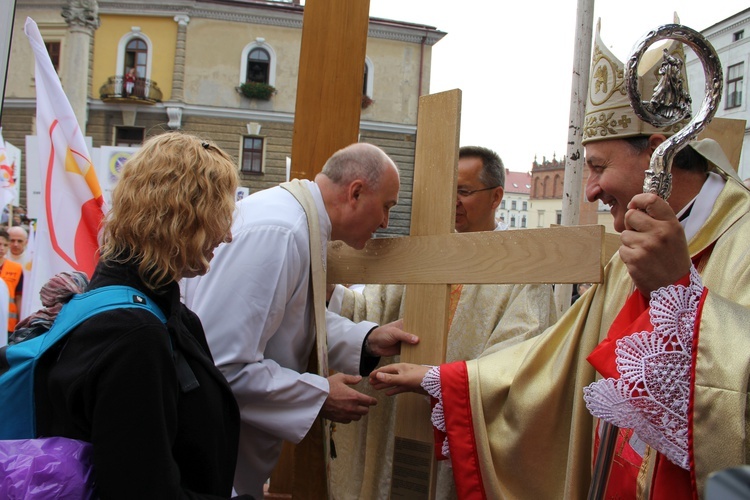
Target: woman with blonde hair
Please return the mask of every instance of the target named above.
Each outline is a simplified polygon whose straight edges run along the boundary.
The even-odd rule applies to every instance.
[[[167,133],[150,138],[125,164],[122,175],[113,192],[112,206],[104,224],[101,257],[87,290],[113,285],[128,285],[150,298],[166,316],[166,323],[144,309],[117,309],[100,313],[80,325],[68,335],[63,345],[42,359],[36,384],[37,429],[40,436],[60,436],[91,442],[97,495],[102,498],[227,498],[231,496],[239,429],[238,406],[222,374],[215,368],[199,318],[180,302],[179,279],[206,273],[215,247],[231,240],[230,232],[238,177],[236,165],[227,154],[214,145],[185,133]]]

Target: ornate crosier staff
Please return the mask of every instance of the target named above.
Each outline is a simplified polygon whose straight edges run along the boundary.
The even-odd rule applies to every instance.
[[[660,40],[673,39],[691,47],[703,65],[705,80],[705,96],[699,111],[686,126],[659,145],[652,155],[649,168],[645,173],[643,193],[654,193],[666,200],[671,193],[672,182],[671,167],[674,156],[705,128],[713,117],[721,98],[723,83],[723,73],[717,53],[705,38],[693,29],[677,24],[666,24],[648,33],[637,42],[626,65],[625,83],[632,108],[640,119],[657,127],[669,127],[691,116],[691,98],[685,90],[681,76],[681,68],[684,62],[664,49],[662,64],[659,70],[660,78],[649,101],[642,101],[639,89],[638,66],[643,55],[652,44]],[[588,499],[604,499],[618,432],[617,426],[601,420],[601,440],[594,467]]]
[[[675,39],[691,47],[703,65],[705,80],[705,95],[700,110],[686,126],[658,146],[652,155],[649,168],[646,172],[643,191],[657,194],[666,200],[671,192],[671,166],[674,156],[705,128],[709,124],[715,113],[721,98],[723,83],[723,73],[717,53],[707,40],[698,32],[688,27],[676,24],[666,24],[650,32],[637,42],[626,65],[626,88],[634,111],[640,119],[658,127],[667,127],[675,124],[691,115],[691,98],[683,89],[680,71],[683,61],[664,50],[663,62],[659,72],[661,76],[650,101],[642,101],[638,85],[637,69],[641,58],[651,44],[662,39]]]

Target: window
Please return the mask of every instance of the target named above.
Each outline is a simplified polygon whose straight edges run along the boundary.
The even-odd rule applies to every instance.
[[[247,66],[246,81],[251,82],[255,82],[267,84],[269,83],[270,66],[270,55],[267,50],[260,48],[254,48],[248,53]]]
[[[58,42],[45,42],[45,46],[52,62],[54,69],[59,72],[60,66],[60,54],[61,44],[58,40]]]
[[[263,156],[264,138],[255,136],[243,136],[242,156],[241,169],[242,173],[263,174]]]
[[[137,78],[145,78],[147,74],[148,56],[148,47],[145,41],[140,38],[132,38],[127,44],[125,48],[125,56],[123,74],[126,75],[131,68],[135,68],[135,73]]]
[[[528,206],[526,201],[523,201],[522,204],[522,210],[525,211],[528,209]]]
[[[538,227],[543,227],[544,225],[544,221],[545,211],[543,210],[538,210]]]
[[[133,26],[130,31],[120,38],[117,49],[116,72],[118,79],[118,85],[116,92],[123,95],[134,95],[142,97],[148,96],[150,89],[150,83],[145,81],[151,77],[151,65],[153,57],[153,44],[147,35],[141,32],[139,27]]]
[[[734,33],[733,36],[733,42],[735,42],[743,39],[744,37],[744,30],[740,30],[740,31]]]
[[[510,220],[510,227],[516,227],[516,219],[515,215],[511,215]]]
[[[556,212],[556,224],[558,225],[562,225],[562,212],[563,211],[559,210],[557,211]]]
[[[741,106],[742,102],[743,72],[744,74],[744,62],[729,66],[727,70],[727,95],[725,108],[728,109]]]
[[[367,96],[371,98],[373,97],[373,89],[374,71],[374,67],[372,61],[367,57],[365,58],[364,71],[363,86],[362,93]]]
[[[527,226],[527,220],[525,215],[524,214],[521,218],[521,226],[522,228],[526,228]]]
[[[516,210],[517,208],[517,204],[516,200],[512,200],[511,203],[511,208],[512,210]]]
[[[258,37],[255,41],[248,44],[244,47],[241,55],[239,79],[239,85],[243,84],[247,82],[257,82],[275,86],[276,82],[275,78],[276,74],[276,54],[272,47],[262,37]]]
[[[116,126],[115,128],[114,141],[113,139],[114,146],[125,147],[137,147],[142,145],[145,137],[145,128],[141,127]]]
[[[506,202],[507,201],[503,200],[502,199],[500,207],[501,209],[505,209],[506,207]]]

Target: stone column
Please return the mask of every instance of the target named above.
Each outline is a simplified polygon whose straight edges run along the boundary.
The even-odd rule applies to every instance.
[[[170,100],[170,104],[166,109],[169,119],[168,126],[173,129],[180,129],[183,109],[182,104],[184,101],[184,88],[186,36],[187,26],[190,20],[189,16],[184,14],[180,14],[174,17],[174,21],[178,23],[175,57],[175,64],[173,70],[173,76]]]
[[[78,121],[81,130],[85,136],[88,112],[87,103],[89,91],[89,75],[91,68],[91,52],[94,31],[99,27],[98,4],[96,0],[67,0],[62,9],[62,16],[68,24],[68,31],[63,58],[62,85]]]
[[[189,16],[182,14],[174,17],[174,21],[178,23],[175,58],[175,63],[173,71],[173,79],[171,96],[170,101],[176,101],[181,102],[184,98],[184,84],[185,62],[186,34],[187,26],[190,20]]]

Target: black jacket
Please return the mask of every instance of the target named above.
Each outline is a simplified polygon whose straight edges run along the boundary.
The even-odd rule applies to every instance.
[[[134,267],[108,263],[99,263],[88,289],[115,284],[129,285],[143,292],[156,302],[168,319],[166,326],[149,311],[134,309],[119,309],[102,313],[88,320],[72,331],[60,345],[46,354],[36,373],[37,432],[41,436],[62,436],[91,442],[98,494],[104,499],[230,498],[236,459],[239,428],[238,406],[224,377],[214,366],[199,318],[180,302],[179,287],[174,283],[155,293],[149,291],[139,278]],[[180,386],[174,355],[183,356],[200,386],[186,392]]]

